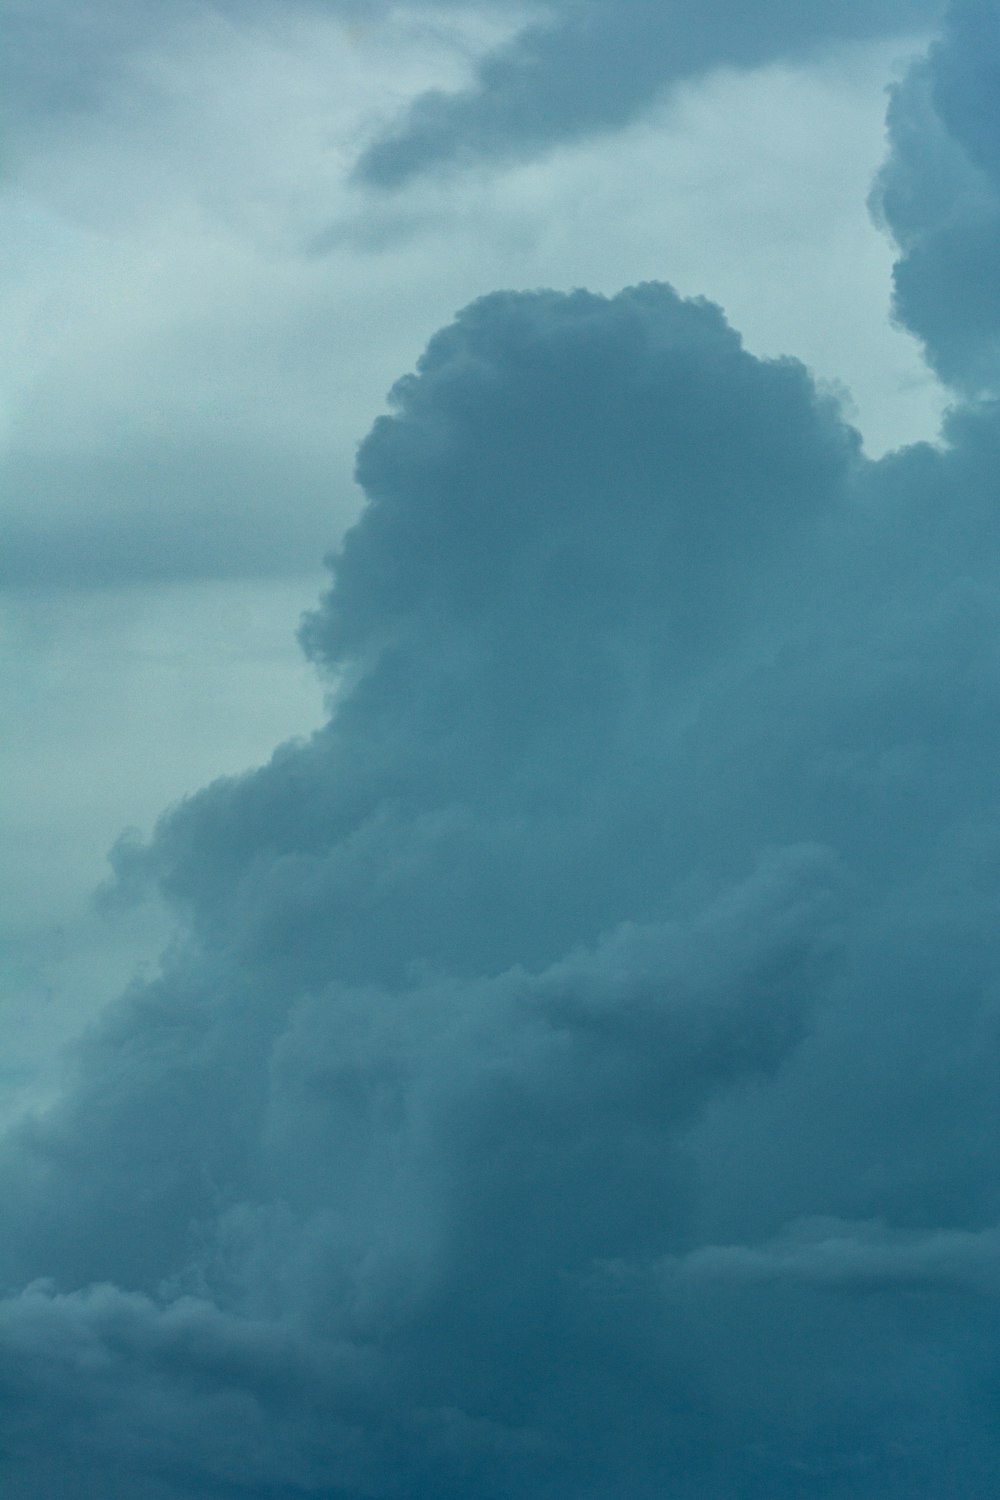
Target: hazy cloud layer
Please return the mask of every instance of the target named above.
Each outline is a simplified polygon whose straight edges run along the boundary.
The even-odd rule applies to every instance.
[[[359,451],[367,507],[332,562],[333,588],[303,626],[303,643],[331,684],[330,723],[253,773],[214,782],[114,853],[120,900],[156,885],[176,912],[177,935],[156,977],[135,984],[77,1049],[61,1103],[7,1132],[1,1157],[0,1468],[13,1499],[290,1500],[291,1496],[679,1500],[877,1500],[995,1493],[1000,1269],[998,891],[1000,613],[995,478],[1000,426],[989,337],[945,340],[924,317],[946,291],[916,252],[942,233],[976,242],[986,219],[955,208],[947,162],[966,159],[971,203],[989,201],[992,135],[947,101],[992,18],[957,6],[945,42],[897,94],[881,201],[901,245],[900,304],[962,395],[940,447],[915,445],[874,463],[799,363],[752,358],[716,308],[647,284],[615,296],[494,293],[435,337]],[[953,293],[956,323],[977,293],[972,274]]]
[[[8,453],[0,471],[14,503],[7,523],[0,569],[0,585],[106,585],[138,580],[278,574],[305,571],[315,559],[311,545],[330,515],[330,483],[311,456],[281,451],[277,444],[201,440],[187,434],[180,442],[133,440],[124,453]],[[275,518],[275,497],[292,489],[297,501]],[[262,547],[260,533],[267,530],[267,543]]]

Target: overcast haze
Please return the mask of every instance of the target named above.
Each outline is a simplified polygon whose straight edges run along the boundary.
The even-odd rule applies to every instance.
[[[999,768],[1000,16],[995,4],[557,1],[549,6],[416,4],[23,0],[8,7],[0,311],[7,354],[0,392],[5,760],[0,1112],[0,1480],[10,1500],[706,1500],[979,1500],[1000,1488]]]

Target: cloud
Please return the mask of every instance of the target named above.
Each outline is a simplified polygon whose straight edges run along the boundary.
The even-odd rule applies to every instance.
[[[126,453],[8,453],[0,466],[13,501],[0,572],[0,585],[21,587],[120,584],[133,580],[241,576],[304,572],[314,563],[314,539],[329,527],[330,481],[311,456],[276,451],[276,444],[261,443],[257,448],[231,441],[212,441],[189,435],[180,444],[167,438],[134,441]],[[275,516],[276,498],[291,491],[296,499],[283,516]]]
[[[359,40],[390,30],[451,31],[466,54],[478,54],[471,88],[449,91],[449,84],[419,91],[395,128],[374,141],[361,162],[361,176],[372,184],[391,185],[427,168],[477,160],[520,158],[569,139],[626,125],[670,85],[721,66],[751,67],[800,56],[831,42],[900,34],[936,23],[943,0],[819,0],[807,9],[784,0],[712,0],[699,6],[643,0],[565,0],[527,10],[506,0],[488,8],[451,0],[430,9],[418,0],[390,6],[383,0],[301,0],[293,7],[278,7],[266,0],[183,0],[166,11],[150,0],[94,0],[84,15],[67,0],[14,0],[9,9],[9,39],[2,66],[8,122],[19,142],[39,120],[56,115],[83,118],[97,109],[127,74],[130,62],[164,39],[196,30],[262,26],[278,33],[292,11],[292,25],[312,16],[333,17]]]
[[[13,0],[8,9],[8,45],[5,49],[3,69],[5,109],[9,124],[16,128],[29,119],[33,122],[52,111],[85,111],[95,105],[100,93],[100,86],[121,56],[146,39],[156,24],[156,8],[123,0],[97,0],[85,14],[63,0],[46,0],[35,6],[28,0]]]
[[[98,109],[127,73],[130,60],[146,51],[154,40],[208,22],[255,22],[271,10],[265,0],[178,0],[167,13],[155,0],[93,0],[84,13],[69,0],[12,0],[8,8],[8,41],[2,65],[6,114],[19,139],[25,127],[58,115],[84,117]],[[357,4],[323,0],[329,9],[348,15],[357,11]]]
[[[391,188],[428,169],[526,157],[579,136],[620,128],[633,120],[671,84],[721,66],[752,67],[797,56],[831,42],[902,32],[935,21],[940,7],[932,0],[857,4],[834,0],[809,5],[762,3],[663,4],[660,0],[563,0],[481,61],[472,87],[461,92],[429,91],[417,98],[394,129],[375,141],[360,159],[360,176],[370,184]]]
[[[1000,81],[1000,21],[993,6],[973,0],[956,0],[949,11],[944,37],[894,91],[889,117],[892,151],[876,185],[873,202],[902,250],[895,272],[895,299],[898,316],[922,338],[929,361],[945,381],[971,394],[995,392],[1000,351],[1000,326],[996,311],[1000,281],[1000,157],[993,104]]]
[[[301,633],[330,690],[330,722],[253,772],[217,781],[163,815],[150,842],[122,840],[113,855],[122,898],[154,885],[175,911],[176,934],[155,976],[136,981],[75,1050],[60,1100],[6,1132],[0,1157],[0,1371],[6,1395],[1,1468],[16,1500],[320,1495],[605,1500],[610,1496],[849,1498],[993,1492],[1000,1463],[991,1415],[997,1383],[998,880],[996,403],[958,402],[941,446],[916,445],[875,461],[797,361],[754,358],[715,306],[649,283],[618,294],[497,293],[476,301],[433,339],[358,453],[366,507],[332,560],[333,584]],[[952,212],[941,171],[935,208],[920,184],[906,203],[921,236]],[[961,126],[981,173],[989,145]],[[903,158],[898,100],[890,177]]]
[[[883,329],[887,253],[869,229],[855,184],[880,150],[883,52],[856,53],[843,70],[725,76],[690,94],[671,121],[651,120],[631,137],[454,190],[424,182],[402,199],[348,188],[361,120],[376,115],[389,91],[408,93],[454,70],[454,49],[403,19],[352,43],[339,14],[297,6],[278,21],[263,7],[212,15],[129,9],[143,41],[107,16],[108,74],[92,54],[104,11],[32,9],[31,27],[49,18],[60,44],[94,72],[94,94],[86,108],[57,93],[11,137],[3,197],[5,268],[1,298],[6,356],[0,398],[0,479],[7,501],[2,577],[7,584],[91,586],[310,570],[359,506],[351,475],[355,445],[394,376],[411,365],[429,330],[488,285],[586,285],[609,291],[668,267],[684,291],[711,287],[758,351],[794,348],[822,374],[850,380],[875,447],[934,424],[933,403],[896,394],[893,364],[917,358]],[[52,54],[29,32],[22,74]],[[308,252],[326,230],[337,239],[322,256]],[[778,277],[782,296],[761,298],[760,283]],[[91,42],[67,43],[85,25]],[[802,129],[818,110],[823,129]],[[857,319],[865,335],[844,333]]]
[[[18,1409],[47,1411],[41,1427],[16,1420],[17,1451],[64,1450],[78,1467],[199,1492],[234,1484],[390,1494],[403,1487],[531,1486],[549,1466],[608,1471],[628,1418],[629,1361],[597,1344],[615,1438],[595,1453],[580,1419],[592,1402],[587,1297],[571,1288],[596,1257],[682,1245],[689,1230],[691,1182],[678,1139],[715,1093],[777,1070],[800,1041],[839,947],[839,874],[821,849],[789,847],[703,872],[704,889],[682,895],[666,787],[692,705],[693,673],[714,672],[740,639],[770,638],[780,599],[800,594],[795,542],[831,513],[858,443],[795,363],[753,360],[715,309],[650,285],[611,299],[585,294],[487,297],[437,338],[365,445],[358,469],[372,500],[337,562],[336,588],[305,629],[311,650],[339,685],[331,725],[246,777],[216,783],[169,815],[149,847],[122,844],[117,859],[123,882],[156,877],[189,929],[157,978],[129,994],[84,1044],[64,1103],[8,1135],[4,1171],[13,1231],[5,1236],[3,1278],[12,1289],[46,1275],[52,1287],[14,1293],[7,1306]],[[222,1385],[211,1348],[263,1340],[264,1390],[234,1348]],[[567,1341],[581,1372],[553,1408],[553,1354]],[[305,1349],[288,1395],[269,1339]],[[263,1429],[252,1453],[236,1434],[249,1420]],[[178,1346],[175,1328],[208,1330]]]
[[[325,222],[341,169],[334,137],[358,102],[348,89],[329,92],[350,50],[336,26],[290,17],[285,32],[271,35],[254,8],[239,28],[200,12],[170,26],[155,6],[166,34],[127,47],[128,30],[107,25],[119,49],[90,106],[75,112],[56,98],[12,140],[0,212],[4,220],[5,268],[2,311],[8,355],[0,398],[0,474],[7,501],[4,582],[48,586],[309,571],[358,504],[350,476],[357,434],[403,357],[390,334],[371,353],[358,331],[370,327],[377,282],[351,254],[341,258],[339,277],[303,259],[297,210],[311,223],[316,198]],[[50,16],[61,43],[86,21],[76,8],[65,29]]]
[[[517,969],[483,980],[428,980],[396,990],[337,986],[296,1000],[284,986],[266,996],[267,1013],[191,1008],[180,1035],[181,975],[165,981],[160,1035],[152,1036],[149,996],[95,1039],[81,1092],[61,1122],[25,1130],[18,1146],[45,1169],[66,1240],[48,1239],[58,1285],[78,1282],[88,1259],[109,1269],[106,1215],[115,1219],[119,1278],[148,1285],[142,1294],[104,1285],[73,1293],[35,1284],[0,1307],[14,1450],[51,1449],[120,1483],[131,1472],[210,1494],[221,1484],[389,1495],[427,1475],[446,1493],[459,1493],[463,1479],[518,1473],[554,1447],[573,1465],[574,1411],[539,1419],[554,1353],[569,1339],[580,1359],[586,1347],[578,1296],[557,1286],[599,1254],[676,1235],[684,1204],[671,1139],[712,1089],[778,1064],[799,1033],[831,922],[829,862],[811,850],[767,860],[756,876],[691,922],[629,925],[535,974]],[[183,1262],[163,1211],[168,1199],[173,1228],[202,1219]],[[245,1032],[256,1028],[265,1042],[248,1077]],[[520,1369],[518,1391],[503,1389],[513,1363]],[[177,1133],[183,1114],[190,1124],[186,1148]]]
[[[993,1228],[977,1231],[888,1232],[882,1223],[853,1224],[822,1219],[797,1224],[785,1238],[762,1247],[709,1245],[673,1262],[661,1262],[656,1269],[666,1277],[736,1285],[799,1283],[852,1294],[869,1294],[894,1289],[996,1295],[1000,1273],[1000,1230]]]

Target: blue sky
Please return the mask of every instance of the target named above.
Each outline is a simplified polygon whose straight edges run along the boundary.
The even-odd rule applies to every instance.
[[[536,1500],[975,1497],[994,1491],[1000,1220],[997,1192],[997,453],[1000,32],[992,4],[687,4],[419,5],[111,0],[90,6],[12,5],[2,192],[6,366],[0,393],[5,764],[0,1110],[0,1473],[12,1500],[428,1497]]]

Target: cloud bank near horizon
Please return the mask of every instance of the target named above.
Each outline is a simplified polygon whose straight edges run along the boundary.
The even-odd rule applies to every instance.
[[[987,122],[989,10],[956,4],[944,39],[897,91],[877,203],[900,246],[897,304],[957,393],[945,438],[869,461],[835,403],[796,361],[753,358],[716,307],[650,283],[616,295],[493,293],[435,336],[359,450],[366,509],[332,561],[333,584],[301,635],[332,691],[329,723],[246,776],[219,780],[164,816],[148,844],[124,840],[114,854],[121,898],[155,885],[176,912],[177,934],[155,978],[136,983],[78,1048],[61,1102],[9,1131],[2,1148],[0,1469],[15,1500],[427,1497],[556,1500],[975,1496],[997,1488],[998,1278],[998,771],[1000,652],[995,478],[1000,432],[994,321],[982,313],[1000,171]]]

